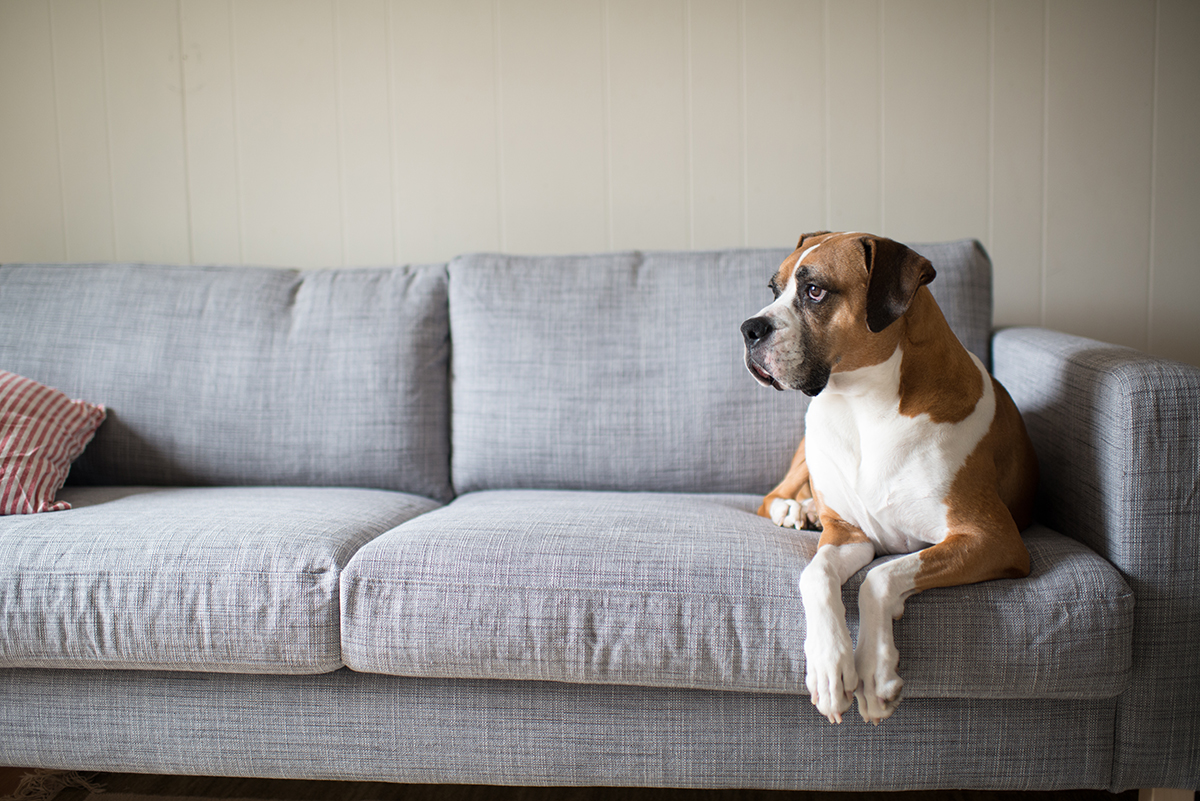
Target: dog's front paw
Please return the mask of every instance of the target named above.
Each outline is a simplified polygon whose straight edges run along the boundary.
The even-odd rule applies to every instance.
[[[855,691],[859,684],[853,653],[847,632],[845,637],[826,643],[805,643],[806,661],[806,684],[813,706],[832,723],[841,723],[843,714],[848,711],[855,697]]]
[[[800,514],[800,505],[796,500],[781,498],[776,498],[771,501],[769,510],[770,518],[777,526],[798,528],[797,522]]]
[[[801,529],[820,530],[819,521],[816,511],[816,505],[813,499],[807,499],[803,501],[797,501],[793,499],[776,498],[771,501],[769,513],[772,520],[777,526]]]
[[[859,712],[864,721],[877,725],[891,716],[895,711],[901,702],[904,683],[892,666],[881,661],[873,665],[864,664],[860,658],[858,667],[860,678],[860,683],[855,693],[857,699]]]

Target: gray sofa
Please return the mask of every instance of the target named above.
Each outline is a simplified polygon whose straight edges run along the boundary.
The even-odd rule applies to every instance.
[[[917,246],[939,270],[931,288],[963,342],[990,365],[1021,407],[1042,461],[1040,521],[1024,534],[1033,560],[1030,577],[927,592],[913,598],[895,628],[908,700],[877,729],[852,715],[831,726],[804,696],[803,619],[796,579],[815,549],[816,534],[780,529],[752,512],[782,474],[802,433],[805,397],[762,390],[743,369],[739,324],[768,300],[767,280],[786,250],[605,254],[575,257],[466,256],[441,265],[319,271],[114,265],[0,266],[0,367],[108,407],[108,416],[60,492],[70,511],[0,517],[0,764],[93,770],[454,783],[795,788],[848,790],[1198,787],[1200,770],[1200,369],[1041,329],[991,330],[990,261],[971,241]],[[852,611],[860,575],[844,591]]]

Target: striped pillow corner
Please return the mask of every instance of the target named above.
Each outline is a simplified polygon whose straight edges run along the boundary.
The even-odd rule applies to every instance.
[[[71,465],[82,453],[106,417],[106,407],[80,400],[72,400],[62,392],[11,372],[0,370],[0,515],[26,514],[70,509],[69,503],[55,500],[55,495],[64,484]]]

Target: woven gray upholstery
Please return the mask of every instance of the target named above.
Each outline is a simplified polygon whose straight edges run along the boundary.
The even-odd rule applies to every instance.
[[[783,250],[747,250],[704,253],[631,253],[570,257],[465,256],[450,262],[450,315],[453,340],[453,481],[459,494],[480,489],[527,488],[695,492],[765,492],[782,477],[802,434],[807,398],[799,393],[777,393],[760,387],[745,370],[740,324],[771,300],[766,284],[788,252]],[[933,260],[939,276],[930,286],[959,336],[987,362],[991,314],[990,263],[978,243],[969,241],[914,246]]]
[[[890,790],[932,788],[1062,789],[1106,786],[1112,755],[1112,701],[1058,701],[909,699],[885,725],[875,728],[854,717],[838,727],[827,724],[803,696],[527,682],[412,679],[340,671],[318,676],[261,676],[108,671],[0,670],[0,764],[59,766],[87,770],[385,780],[421,783],[787,788],[823,790]]]
[[[557,680],[794,693],[804,691],[804,617],[796,580],[816,549],[817,533],[783,529],[754,514],[759,497],[545,491],[494,491],[471,494],[375,539],[356,554],[343,575],[343,658],[348,666],[363,671],[415,676]],[[895,630],[909,697],[1105,698],[1121,692],[1128,680],[1133,600],[1116,570],[1081,545],[1041,527],[1026,533],[1032,560],[1031,577],[934,590],[911,598]],[[857,626],[857,590],[865,570],[849,583],[844,594],[852,628]]]
[[[0,764],[103,770],[431,782],[787,788],[848,791],[935,788],[1053,789],[1200,786],[1200,414],[1200,370],[1094,342],[1026,328],[995,337],[995,370],[1024,412],[1044,469],[1039,522],[1023,534],[1033,562],[1029,578],[930,590],[911,597],[894,627],[907,700],[876,730],[852,712],[840,727],[827,724],[804,695],[804,617],[796,584],[817,536],[777,528],[752,511],[782,475],[803,430],[804,396],[762,389],[744,370],[739,325],[770,300],[765,284],[786,251],[742,250],[713,253],[630,253],[572,257],[466,256],[444,266],[321,271],[116,265],[0,267],[0,366],[110,408],[110,418],[72,472],[71,511],[0,519]],[[917,245],[940,273],[930,287],[960,338],[980,357],[990,356],[990,262],[976,242]],[[854,635],[861,570],[842,591]]]
[[[0,266],[0,367],[109,408],[107,420],[72,471],[71,481],[88,484],[357,486],[399,490],[446,501],[450,496],[448,458],[448,336],[444,266],[307,272],[252,268],[172,268],[132,265],[30,266]]]
[[[1050,525],[1089,545],[1121,570],[1136,596],[1132,688],[1121,697],[1117,711],[1115,788],[1146,786],[1200,787],[1200,591],[1200,369],[1091,340],[1038,329],[1013,329],[995,336],[995,371],[1020,408],[1039,454],[1042,470],[1040,517]]]
[[[379,490],[308,488],[73,488],[60,493],[75,507],[69,511],[0,517],[0,666],[163,668],[264,673],[313,673],[341,667],[338,574],[355,550],[373,537],[438,504],[418,496]]]

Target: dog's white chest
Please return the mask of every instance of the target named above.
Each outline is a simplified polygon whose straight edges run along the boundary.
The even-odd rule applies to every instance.
[[[899,413],[898,381],[900,350],[885,363],[842,375],[811,402],[806,418],[806,457],[814,486],[828,506],[865,533],[880,553],[908,553],[941,541],[946,536],[947,516],[946,496],[961,467],[990,427],[996,404],[990,378],[980,363],[974,360],[984,379],[984,394],[969,417],[955,423],[937,423],[924,413],[911,418]]]

